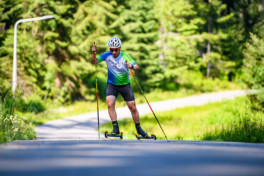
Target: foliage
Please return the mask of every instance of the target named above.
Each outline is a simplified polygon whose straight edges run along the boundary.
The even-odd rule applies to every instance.
[[[155,5],[154,0],[143,1],[139,0],[131,0],[126,3],[125,10],[119,15],[124,16],[124,20],[123,25],[121,28],[122,38],[125,41],[123,45],[123,49],[127,51],[136,61],[139,66],[141,71],[136,73],[141,80],[147,80],[143,82],[143,86],[145,90],[149,90],[149,88],[155,88],[160,87],[163,82],[163,71],[161,67],[160,62],[158,58],[158,48],[155,44],[158,38],[158,23],[157,25],[158,20],[153,9]]]
[[[0,143],[1,143],[13,140],[22,139],[34,139],[36,135],[36,134],[33,127],[31,123],[24,119],[20,116],[18,116],[16,112],[16,108],[18,104],[18,101],[11,96],[9,90],[5,90],[1,89],[0,96]]]
[[[37,114],[45,111],[47,107],[46,107],[45,103],[41,98],[40,96],[32,94],[32,95],[28,96],[26,100],[20,99],[20,101],[18,101],[17,110],[21,111],[22,112],[28,112]]]
[[[244,63],[244,69],[245,81],[250,89],[256,89],[258,92],[256,94],[250,95],[254,108],[260,110],[260,111],[264,111],[264,63],[264,37],[260,38],[255,35],[251,33],[250,35],[251,37],[251,41],[247,42],[245,46],[244,54],[245,58]]]
[[[228,33],[230,29],[226,30],[228,23],[232,20],[233,14],[227,12],[227,5],[218,0],[211,1],[191,0],[187,1],[181,0],[179,1],[159,1],[157,8],[160,12],[159,16],[160,18],[160,47],[162,48],[160,57],[163,59],[163,63],[165,70],[165,74],[166,82],[171,81],[177,82],[176,81],[181,78],[183,71],[189,70],[202,73],[204,77],[218,78],[222,80],[227,80],[230,73],[234,72],[234,68],[236,64],[231,57],[226,54],[226,43],[230,43],[230,39],[232,35]]]
[[[218,127],[211,131],[205,133],[203,137],[202,136],[202,140],[206,140],[227,141],[233,141],[246,142],[259,143],[263,143],[264,141],[264,130],[263,113],[257,113],[251,110],[250,107],[245,107],[244,112],[239,112],[237,113],[237,117],[232,123],[228,124],[223,124],[220,128]]]
[[[195,92],[215,92],[223,90],[226,90],[239,89],[239,86],[236,85],[231,83],[226,80],[221,80],[217,78],[214,79],[210,78],[205,78],[202,74],[202,73],[191,71],[183,71],[177,81],[181,86],[182,87],[188,90],[192,90]]]
[[[136,0],[99,0],[95,1],[89,0],[85,1],[67,0],[60,1],[54,0],[46,1],[20,0],[14,1],[9,0],[0,2],[0,69],[2,82],[5,87],[11,86],[14,24],[20,19],[48,15],[52,15],[56,18],[48,20],[22,23],[18,25],[17,51],[18,65],[18,86],[25,96],[32,94],[38,95],[45,101],[49,99],[56,104],[82,100],[95,101],[95,75],[99,77],[100,98],[105,99],[106,64],[100,64],[96,67],[90,63],[91,47],[95,40],[98,47],[98,54],[108,51],[107,42],[109,38],[116,35],[123,41],[122,50],[128,52],[140,66],[140,71],[135,73],[142,82],[142,86],[146,92],[156,89],[173,90],[178,90],[186,86],[186,82],[181,80],[186,79],[192,82],[194,74],[206,82],[213,80],[230,81],[236,81],[243,73],[242,67],[244,57],[243,52],[244,44],[250,40],[250,31],[259,37],[263,37],[263,8],[260,0],[229,1],[225,0],[180,0],[176,1],[170,0],[150,0],[146,1]],[[196,83],[189,82],[189,87],[197,90]],[[214,89],[209,87],[204,90]]]

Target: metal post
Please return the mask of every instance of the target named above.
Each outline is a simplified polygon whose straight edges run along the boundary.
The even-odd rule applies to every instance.
[[[14,50],[13,55],[13,71],[12,86],[12,90],[13,94],[15,93],[17,85],[17,28],[18,24],[23,23],[21,22],[26,22],[33,21],[49,19],[53,18],[55,17],[51,15],[47,15],[47,16],[38,17],[34,18],[24,19],[20,20],[15,23],[14,32],[14,47],[13,52]]]

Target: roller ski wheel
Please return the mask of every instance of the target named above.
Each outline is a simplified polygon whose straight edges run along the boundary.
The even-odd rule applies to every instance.
[[[107,131],[103,134],[105,134],[105,138],[109,138],[113,137],[114,138],[118,138],[123,139],[123,132],[122,132],[118,134],[114,134],[110,133]]]
[[[136,137],[138,140],[143,139],[151,139],[156,140],[156,136],[153,134],[149,135],[151,136],[148,135],[144,137],[142,135],[138,134],[136,134]]]

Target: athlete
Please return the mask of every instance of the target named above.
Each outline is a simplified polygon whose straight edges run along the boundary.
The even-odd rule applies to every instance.
[[[139,115],[138,111],[136,107],[134,95],[130,85],[129,74],[129,69],[137,70],[140,68],[133,59],[125,52],[121,51],[121,40],[117,37],[113,37],[108,41],[108,46],[110,50],[102,54],[95,59],[92,53],[91,63],[96,64],[105,61],[107,65],[108,69],[107,87],[106,92],[106,99],[108,107],[108,112],[112,122],[113,126],[113,131],[111,132],[112,136],[120,133],[118,124],[117,120],[117,116],[115,108],[115,102],[118,95],[120,93],[126,102],[128,107],[131,112],[132,117],[135,123],[136,129],[138,134],[144,137],[148,136],[146,132],[141,128],[140,124]],[[91,51],[96,52],[97,50],[97,46],[94,44]]]

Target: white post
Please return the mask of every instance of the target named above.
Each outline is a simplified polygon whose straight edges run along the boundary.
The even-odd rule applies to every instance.
[[[23,23],[21,22],[26,22],[33,21],[49,19],[53,18],[55,17],[51,15],[47,15],[47,16],[38,17],[34,18],[24,19],[20,20],[15,23],[14,32],[14,47],[13,52],[14,50],[13,55],[13,71],[12,90],[13,94],[15,93],[17,85],[17,28],[18,24]]]

